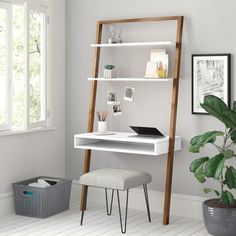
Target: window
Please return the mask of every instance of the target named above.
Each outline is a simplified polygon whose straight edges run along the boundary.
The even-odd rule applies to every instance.
[[[0,3],[0,131],[9,130],[23,130],[46,126],[47,124],[47,78],[47,18],[46,9],[40,5],[22,1],[25,3]]]

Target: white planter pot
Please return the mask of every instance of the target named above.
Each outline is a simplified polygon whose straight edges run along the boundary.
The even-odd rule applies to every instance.
[[[98,131],[99,133],[103,133],[107,132],[107,121],[99,121],[98,124]]]
[[[114,69],[110,70],[106,69],[104,69],[104,78],[115,78],[116,76],[116,70]]]

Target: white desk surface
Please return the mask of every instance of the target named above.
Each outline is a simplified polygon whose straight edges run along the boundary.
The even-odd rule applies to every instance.
[[[161,137],[162,138],[137,136],[135,133],[115,132],[115,134],[100,135],[95,132],[94,133],[90,133],[76,134],[74,137],[74,148],[85,149],[97,150],[104,151],[119,152],[126,153],[141,154],[152,155],[159,155],[164,154],[168,152],[169,136]],[[176,135],[175,140],[176,140],[175,147],[176,151],[181,149],[181,137]]]

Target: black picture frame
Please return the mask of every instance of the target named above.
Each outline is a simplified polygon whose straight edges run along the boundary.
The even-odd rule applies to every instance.
[[[220,97],[230,108],[231,96],[230,86],[231,78],[231,53],[225,54],[192,54],[192,109],[192,114],[208,114],[204,109],[200,107],[200,104],[203,100],[204,96],[209,95],[214,95]]]

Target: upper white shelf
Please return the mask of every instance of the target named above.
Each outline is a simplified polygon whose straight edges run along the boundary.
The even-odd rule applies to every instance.
[[[156,156],[168,153],[169,141],[169,136],[163,137],[164,138],[142,137],[138,136],[134,133],[129,133],[115,132],[114,135],[98,135],[95,133],[90,133],[78,134],[74,136],[74,148],[84,149],[88,149],[102,151],[119,152],[121,153],[140,154]],[[175,138],[175,151],[181,150],[181,137],[177,136]]]
[[[171,81],[174,79],[172,78],[88,78],[89,81],[95,81],[93,80],[102,81],[110,81],[114,82],[123,81],[130,81],[147,82],[164,82]]]
[[[174,44],[170,41],[160,41],[158,42],[138,42],[122,43],[117,43],[107,44],[109,43],[101,44],[91,44],[91,47],[128,47],[145,46],[163,46],[172,45]]]

